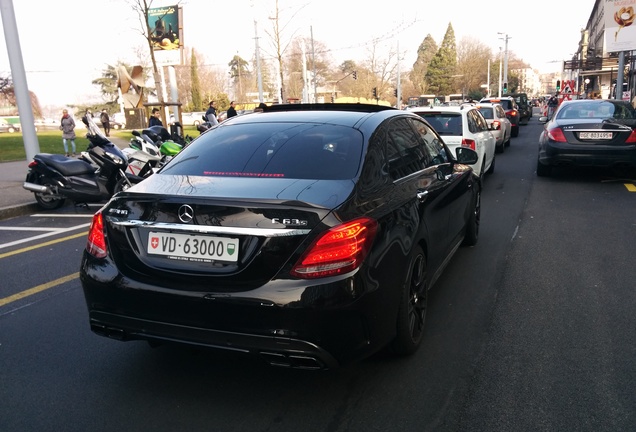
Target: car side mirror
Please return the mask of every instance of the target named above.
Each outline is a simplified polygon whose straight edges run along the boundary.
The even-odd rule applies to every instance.
[[[478,159],[478,155],[477,152],[467,147],[457,147],[455,149],[456,159],[458,163],[470,165],[477,163]]]

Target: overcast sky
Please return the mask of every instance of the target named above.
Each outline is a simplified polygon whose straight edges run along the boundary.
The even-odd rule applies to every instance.
[[[508,49],[541,72],[559,71],[562,60],[567,59],[577,50],[581,29],[586,27],[595,0],[534,0],[530,2],[503,2],[499,0],[458,0],[447,2],[435,2],[427,0],[406,0],[390,3],[337,0],[304,1],[279,0],[281,23],[285,25],[283,36],[313,34],[314,39],[326,45],[336,63],[347,59],[362,61],[367,58],[370,41],[378,40],[378,48],[385,53],[398,48],[403,55],[401,71],[410,69],[416,57],[416,50],[428,33],[440,44],[450,22],[453,26],[457,43],[464,37],[472,37],[493,48],[495,52],[505,45],[499,33],[508,34]],[[12,0],[29,89],[37,94],[43,105],[66,105],[96,98],[99,89],[90,82],[99,77],[106,66],[120,60],[133,64],[137,57],[135,53],[144,44],[138,15],[132,9],[130,0],[102,0],[98,2],[83,0]],[[180,2],[183,8],[184,43],[187,49],[193,47],[205,57],[198,61],[225,67],[236,53],[246,60],[253,58],[255,44],[255,20],[258,24],[259,41],[264,57],[270,52],[267,31],[271,31],[275,0],[187,0]],[[10,74],[4,31],[0,35],[0,75]],[[152,7],[176,5],[177,1],[154,0]]]

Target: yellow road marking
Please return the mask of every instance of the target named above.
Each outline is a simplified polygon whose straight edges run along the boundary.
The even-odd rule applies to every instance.
[[[625,186],[628,190],[628,191],[632,192],[636,192],[636,184],[625,184]]]
[[[62,238],[43,243],[9,252],[0,254],[0,259],[21,253],[33,250],[44,247],[64,241],[88,235],[88,231],[76,234]]]
[[[26,290],[4,298],[0,299],[0,307],[21,299],[38,293],[54,287],[61,284],[79,278],[79,272],[57,279],[35,287]]]

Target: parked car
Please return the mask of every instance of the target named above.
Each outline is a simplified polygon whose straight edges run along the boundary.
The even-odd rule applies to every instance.
[[[181,114],[182,120],[182,126],[198,126],[206,121],[204,119],[205,114],[205,110],[200,112],[187,112],[189,113],[184,112]],[[170,115],[170,123],[175,123],[174,115]]]
[[[20,124],[13,124],[9,122],[5,119],[4,118],[0,118],[0,133],[10,133],[19,132],[20,130]]]
[[[539,138],[539,148],[537,164],[537,176],[550,176],[553,167],[565,165],[576,166],[616,167],[634,169],[636,164],[636,112],[629,102],[619,100],[582,99],[578,100],[563,101],[551,119],[545,116],[539,118],[540,122],[546,124]]]
[[[492,134],[495,138],[495,149],[496,153],[503,153],[506,146],[510,146],[511,136],[511,124],[505,113],[504,109],[500,104],[480,103],[476,107],[484,117],[488,124]]]
[[[514,98],[518,108],[520,116],[519,121],[521,125],[526,125],[532,117],[532,107],[529,101],[526,93],[510,93],[506,95],[513,98]]]
[[[476,151],[479,157],[472,167],[476,174],[481,177],[486,173],[494,173],[495,165],[495,139],[486,120],[474,104],[464,104],[460,106],[440,106],[411,108],[410,111],[426,119],[441,136],[447,146],[453,150],[458,147],[463,146],[468,147]]]
[[[138,339],[161,343],[167,341],[258,355],[272,365],[310,369],[329,368],[362,359],[389,345],[398,356],[415,352],[423,339],[428,292],[460,244],[473,245],[478,240],[481,189],[479,179],[468,165],[478,160],[476,152],[466,147],[457,148],[454,155],[428,123],[414,113],[371,104],[288,104],[269,107],[267,111],[230,118],[194,140],[157,173],[116,196],[94,215],[80,269],[91,329],[97,334],[124,341]]]
[[[511,123],[511,133],[512,137],[517,137],[519,133],[520,115],[518,107],[514,98],[507,96],[503,97],[483,98],[478,102],[483,103],[497,103],[501,105],[504,109],[508,118]]]

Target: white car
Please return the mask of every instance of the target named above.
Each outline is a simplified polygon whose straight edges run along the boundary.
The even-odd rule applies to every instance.
[[[484,173],[493,173],[495,166],[495,139],[487,122],[474,104],[464,104],[460,106],[439,106],[410,108],[410,111],[419,115],[429,122],[442,138],[447,146],[453,151],[460,146],[468,147],[476,151],[479,157],[477,163],[471,165],[475,173],[482,178]]]
[[[187,113],[185,112],[181,113],[182,121],[182,126],[197,126],[205,122],[203,118],[205,115],[205,111],[200,112],[191,112]],[[170,119],[171,124],[175,122],[174,115],[171,114]]]
[[[512,126],[510,121],[506,116],[504,109],[500,104],[492,103],[478,103],[477,107],[486,120],[496,141],[496,153],[503,153],[505,148],[510,145],[512,133]]]

